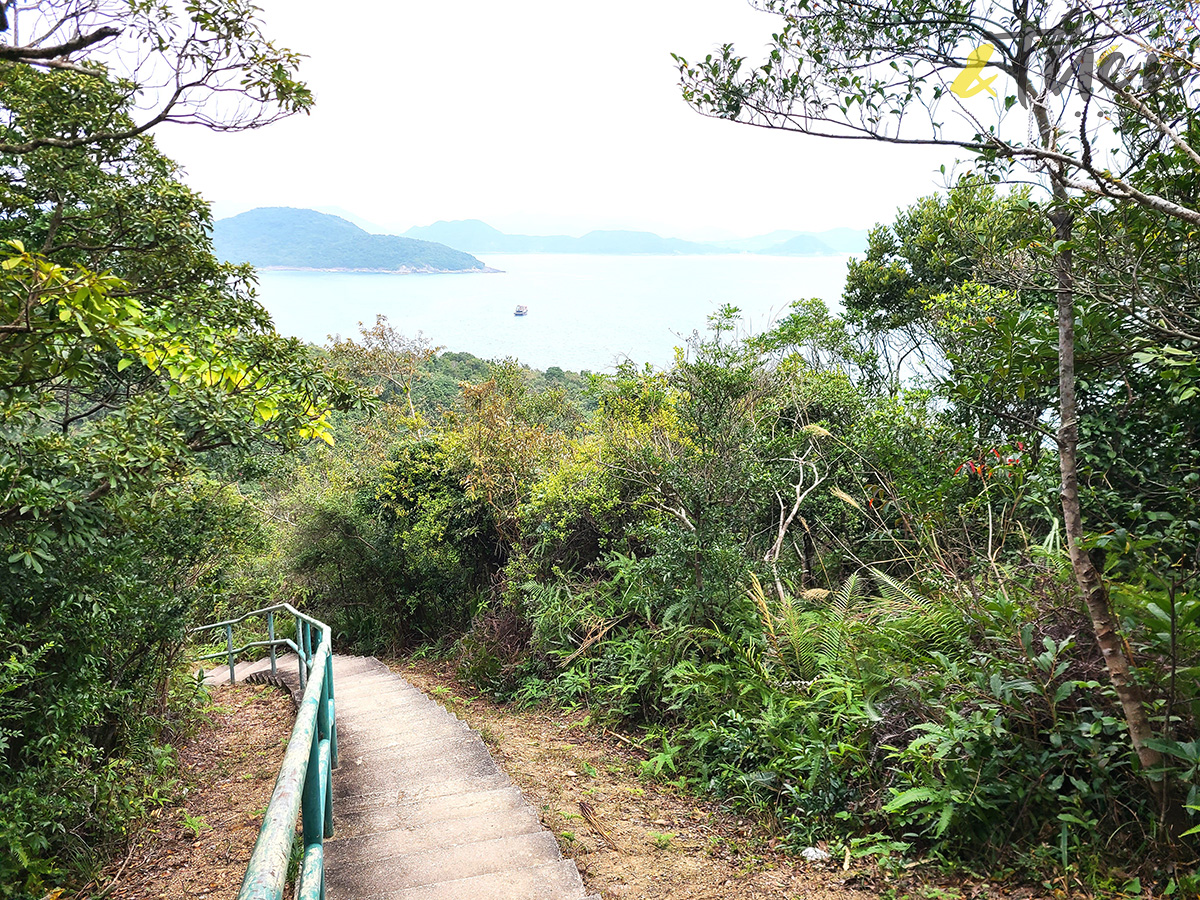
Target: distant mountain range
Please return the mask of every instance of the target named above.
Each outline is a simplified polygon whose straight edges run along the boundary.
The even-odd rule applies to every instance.
[[[410,229],[403,235],[372,233],[371,224],[358,218],[365,228],[341,216],[305,209],[277,207],[256,209],[215,222],[213,237],[217,256],[232,262],[249,262],[261,268],[325,269],[424,273],[491,272],[473,253],[562,253],[616,255],[683,255],[743,253],[784,256],[824,256],[865,251],[867,231],[843,228],[819,232],[777,231],[751,238],[720,242],[697,242],[663,237],[649,232],[610,230],[593,231],[581,237],[559,235],[541,236],[506,234],[479,220],[442,221]]]
[[[437,241],[458,247],[469,247],[471,252],[518,253],[568,253],[621,255],[636,254],[661,254],[672,255],[717,253],[721,251],[710,245],[663,237],[647,232],[623,231],[593,231],[581,237],[514,235],[506,234],[479,220],[440,221],[431,225],[411,228],[403,234],[408,237]]]
[[[567,253],[624,255],[641,254],[689,255],[740,252],[770,255],[797,256],[822,256],[866,251],[868,231],[841,228],[820,232],[779,231],[748,239],[719,242],[696,242],[664,237],[649,232],[629,231],[593,231],[581,237],[516,235],[506,234],[479,220],[438,221],[431,225],[410,228],[403,234],[407,237],[435,241],[474,253]]]
[[[234,263],[248,262],[260,268],[328,269],[422,273],[447,273],[492,271],[474,256],[440,243],[393,235],[373,234],[340,217],[310,210],[278,207],[256,209],[215,222],[213,231],[214,247],[218,257]]]

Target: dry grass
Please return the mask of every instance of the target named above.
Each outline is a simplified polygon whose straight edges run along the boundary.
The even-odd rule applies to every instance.
[[[109,888],[105,898],[172,900],[235,900],[282,760],[295,712],[288,694],[271,686],[238,684],[214,689],[212,721],[179,751],[181,775],[189,786],[179,805],[158,810],[133,841],[127,859],[111,864],[98,881]]]

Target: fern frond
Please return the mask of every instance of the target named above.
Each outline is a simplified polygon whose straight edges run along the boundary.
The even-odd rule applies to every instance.
[[[915,652],[921,649],[946,651],[966,638],[969,626],[965,615],[952,600],[937,594],[931,596],[920,593],[908,583],[899,580],[874,567],[869,570],[877,585],[880,598],[883,602],[879,612],[883,622],[880,636],[886,640],[890,637],[897,652]]]
[[[801,610],[789,596],[785,603],[781,604],[781,627],[787,644],[788,654],[785,664],[789,671],[789,677],[794,680],[812,677],[815,673],[816,667],[815,651],[816,645],[811,628],[814,615]]]
[[[863,580],[857,572],[851,574],[829,598],[829,608],[837,613],[840,621],[845,622],[851,617],[855,608],[864,595]]]
[[[705,629],[699,629],[700,633],[716,639],[751,670],[764,684],[775,685],[776,681],[767,670],[763,664],[759,654],[750,647],[745,646],[720,630],[713,622],[712,627]]]
[[[918,594],[906,584],[895,579],[891,576],[875,567],[870,567],[869,571],[877,586],[880,596],[892,609],[900,611],[913,611],[926,608],[928,599]]]

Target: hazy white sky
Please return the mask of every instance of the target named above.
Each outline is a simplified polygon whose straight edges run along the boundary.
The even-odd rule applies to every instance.
[[[336,5],[310,0],[259,0],[268,32],[278,42],[308,55],[303,72],[317,99],[315,111],[248,134],[215,134],[175,125],[157,130],[160,146],[185,166],[189,182],[214,203],[218,218],[259,206],[341,207],[368,220],[401,229],[442,219],[479,218],[509,232],[580,234],[594,228],[632,228],[691,238],[747,236],[777,229],[820,230],[836,226],[867,227],[940,186],[939,164],[953,162],[952,151],[830,141],[705,119],[681,101],[671,51],[695,58],[730,40],[755,57],[779,22],[737,0],[616,0],[589,4],[549,0],[460,0],[456,2],[344,0]]]

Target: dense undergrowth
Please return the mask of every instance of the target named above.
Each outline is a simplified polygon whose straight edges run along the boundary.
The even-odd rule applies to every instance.
[[[1197,501],[1192,474],[1200,444],[1185,411],[1165,400],[1146,368],[1089,375],[1085,484],[1092,552],[1111,580],[1113,604],[1167,764],[1151,772],[1140,766],[1064,550],[1056,511],[1057,457],[1043,432],[1053,377],[1046,360],[1008,385],[992,383],[964,396],[962,381],[994,347],[982,341],[991,325],[967,316],[951,327],[926,303],[930,341],[943,349],[937,372],[890,380],[869,327],[805,301],[764,335],[740,335],[735,310],[722,310],[665,372],[626,364],[610,375],[552,383],[511,361],[493,364],[449,405],[411,402],[421,378],[462,362],[409,346],[414,379],[385,378],[380,347],[404,344],[385,321],[332,352],[381,394],[381,416],[341,418],[337,447],[296,460],[273,459],[242,490],[278,526],[272,548],[243,573],[248,583],[271,576],[333,623],[337,642],[374,654],[430,646],[453,655],[465,676],[498,699],[588,707],[596,717],[641,732],[650,777],[680,778],[757,811],[797,849],[822,841],[895,864],[919,856],[984,871],[1120,893],[1129,886],[1181,895],[1196,892],[1194,828],[1199,806],[1200,598],[1194,590]],[[1108,379],[1139,378],[1146,403],[1114,410]],[[950,207],[936,200],[905,214],[929,227]],[[870,290],[870,258],[851,267],[851,289]],[[1170,423],[1144,458],[1147,420]],[[975,203],[1005,206],[988,191],[967,184]],[[1154,496],[1140,485],[1154,471]],[[1019,300],[1037,311],[1037,294]]]

